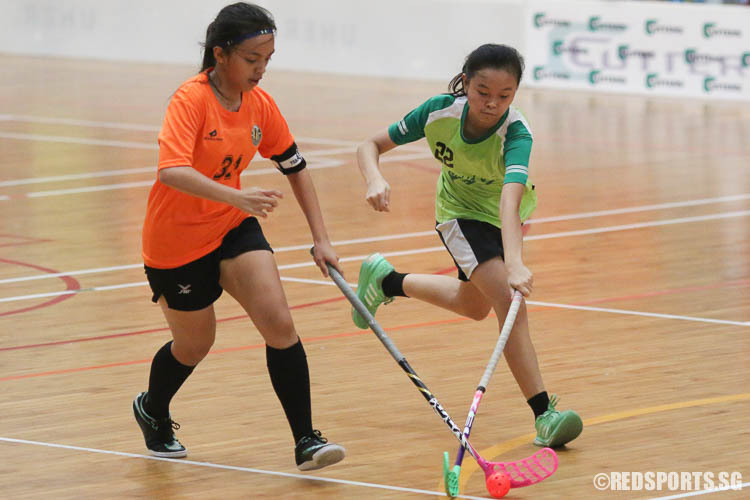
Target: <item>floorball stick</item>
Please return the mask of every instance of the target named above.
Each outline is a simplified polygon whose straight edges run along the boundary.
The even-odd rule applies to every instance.
[[[463,433],[468,440],[478,409],[479,405],[498,363],[511,332],[519,309],[522,302],[523,296],[519,291],[515,290],[513,294],[511,304],[502,327],[499,337],[476,391],[465,423]],[[456,460],[452,470],[445,464],[449,462],[448,452],[444,452],[444,461],[443,470],[446,493],[453,498],[459,494],[459,482],[460,470],[464,456],[465,449],[461,446],[458,451]]]
[[[483,459],[469,441],[447,412],[412,368],[387,334],[377,322],[341,275],[330,263],[326,263],[331,278],[355,309],[363,316],[374,333],[438,415],[448,427],[464,448],[477,462],[487,477],[498,471],[504,471],[511,478],[511,487],[523,487],[538,483],[549,477],[557,470],[558,460],[554,451],[549,448],[543,448],[527,458],[513,462],[490,462]]]

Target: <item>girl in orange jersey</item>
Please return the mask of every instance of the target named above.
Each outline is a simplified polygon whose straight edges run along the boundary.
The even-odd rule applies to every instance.
[[[285,121],[271,96],[258,87],[274,49],[276,25],[269,12],[253,4],[236,3],[222,9],[207,30],[202,71],[182,84],[170,101],[159,137],[158,178],[150,192],[143,232],[143,259],[154,302],[159,302],[174,339],[162,347],[153,358],[147,392],[140,393],[133,402],[134,413],[151,454],[163,457],[184,457],[188,453],[172,432],[180,427],[171,420],[168,404],[197,364],[205,357],[215,340],[216,320],[213,305],[224,289],[244,308],[266,342],[267,364],[272,384],[284,410],[294,437],[296,466],[301,470],[314,470],[343,460],[345,449],[328,441],[312,426],[309,375],[305,352],[294,327],[270,245],[266,240],[256,217],[264,218],[278,205],[282,192],[256,187],[240,189],[240,175],[257,152],[273,161],[287,178],[307,220],[314,240],[314,257],[323,274],[327,276],[326,262],[338,267],[338,258],[329,241],[312,180]]]

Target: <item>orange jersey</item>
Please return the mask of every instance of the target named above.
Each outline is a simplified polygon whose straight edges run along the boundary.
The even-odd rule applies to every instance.
[[[236,189],[240,189],[240,173],[246,168],[257,151],[264,157],[279,156],[295,144],[285,120],[270,95],[258,87],[244,93],[238,112],[231,112],[222,107],[211,90],[205,71],[183,82],[170,101],[158,139],[159,145],[158,169],[190,166],[210,179]],[[155,268],[172,268],[182,266],[203,256],[218,248],[225,234],[240,223],[248,214],[230,205],[205,199],[181,192],[162,183],[157,178],[149,195],[142,239],[142,254],[146,265]],[[305,161],[296,155],[297,163]]]

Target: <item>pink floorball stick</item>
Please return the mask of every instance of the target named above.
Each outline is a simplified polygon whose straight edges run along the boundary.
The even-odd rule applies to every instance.
[[[549,448],[543,448],[527,458],[513,462],[490,462],[483,459],[469,441],[462,431],[415,372],[387,334],[377,322],[337,270],[327,263],[327,267],[331,278],[356,310],[363,316],[372,330],[430,405],[446,424],[465,450],[474,457],[487,476],[498,470],[504,470],[510,477],[512,487],[520,487],[538,483],[550,476],[557,470],[558,462],[555,452]]]
[[[511,487],[516,488],[534,484],[554,473],[558,465],[557,456],[553,450],[546,448],[531,456],[516,462],[488,462],[480,457],[475,457],[478,463],[485,473],[486,479],[499,469],[505,472],[511,478]],[[482,398],[498,363],[511,332],[519,309],[523,300],[522,294],[516,290],[513,294],[511,304],[496,344],[476,391],[464,426],[463,435],[468,439]],[[458,451],[456,460],[452,470],[449,467],[449,461],[448,452],[445,452],[443,470],[446,493],[453,498],[459,494],[459,477],[465,449],[462,445]]]

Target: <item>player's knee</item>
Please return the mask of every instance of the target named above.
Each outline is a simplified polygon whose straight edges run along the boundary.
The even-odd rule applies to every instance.
[[[189,352],[193,360],[193,365],[196,365],[206,357],[210,351],[210,350],[213,345],[213,342],[201,344],[193,347],[193,349]]]
[[[291,336],[295,334],[295,328],[290,314],[286,312],[274,315],[272,322],[272,329],[280,335],[283,336]]]
[[[289,347],[297,342],[297,335],[291,315],[287,311],[283,311],[266,318],[265,325],[261,332],[267,343],[273,347],[280,348]]]
[[[174,344],[173,351],[176,359],[181,363],[188,366],[195,366],[206,357],[214,343],[214,338],[212,337],[188,343]]]

